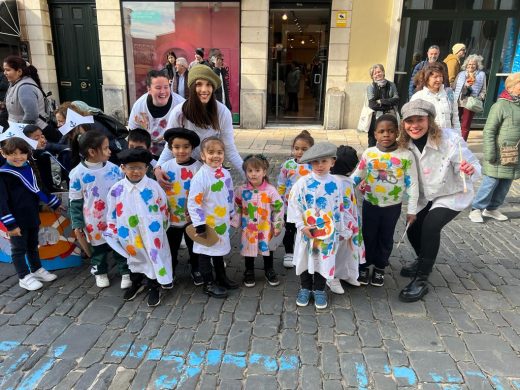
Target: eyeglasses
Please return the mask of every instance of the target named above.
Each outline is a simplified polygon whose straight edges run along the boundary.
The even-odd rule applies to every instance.
[[[144,167],[132,166],[131,167],[124,165],[125,169],[132,172],[141,172],[146,170],[147,168],[148,167]]]

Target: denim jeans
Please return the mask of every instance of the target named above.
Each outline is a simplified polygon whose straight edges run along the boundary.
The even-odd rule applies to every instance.
[[[10,238],[11,248],[11,256],[13,263],[18,275],[19,279],[23,279],[28,274],[36,271],[42,267],[38,250],[38,237],[39,227],[33,228],[22,228],[22,236],[13,236]]]
[[[482,182],[477,192],[471,208],[481,210],[486,209],[491,211],[499,208],[504,202],[506,196],[512,184],[513,180],[511,179],[500,179],[487,176],[484,175]]]

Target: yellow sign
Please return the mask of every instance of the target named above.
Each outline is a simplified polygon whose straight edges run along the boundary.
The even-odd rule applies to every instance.
[[[343,28],[347,27],[348,13],[348,11],[344,10],[339,10],[341,11],[336,11],[336,27],[343,27]]]

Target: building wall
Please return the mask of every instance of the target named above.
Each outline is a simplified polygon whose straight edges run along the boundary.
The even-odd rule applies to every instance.
[[[37,68],[44,92],[52,91],[53,96],[58,97],[58,91],[55,60],[54,59],[52,35],[51,28],[49,11],[46,0],[18,0],[18,6],[21,35],[21,41],[29,41],[31,63]]]
[[[255,128],[259,129],[264,127],[266,123],[267,79],[268,56],[269,0],[242,0],[241,5],[241,57],[240,114],[241,128]]]
[[[373,64],[380,63],[384,65],[387,79],[392,80],[394,75],[399,34],[402,5],[402,0],[353,0],[352,9],[352,19],[346,78],[347,82],[345,87],[346,97],[343,127],[348,128],[355,128],[365,100],[366,88],[371,81],[368,71]]]
[[[121,120],[126,120],[128,115],[125,64],[123,45],[123,30],[121,24],[121,9],[119,0],[96,0],[97,15],[101,63],[103,78],[103,95],[104,111],[116,116]]]

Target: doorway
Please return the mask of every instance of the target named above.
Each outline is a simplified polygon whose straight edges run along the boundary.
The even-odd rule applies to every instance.
[[[72,3],[63,3],[59,1],[49,1],[49,8],[51,19],[59,93],[61,102],[79,100],[86,102],[90,106],[103,109],[102,90],[102,76],[96,10],[95,1]]]
[[[425,53],[431,45],[438,45],[441,51],[440,60],[444,59],[451,51],[451,47],[456,43],[464,43],[467,48],[467,54],[480,54],[483,58],[484,71],[487,79],[487,93],[484,105],[484,112],[476,115],[473,120],[473,124],[478,126],[484,123],[490,108],[503,88],[504,79],[511,73],[516,42],[518,35],[518,26],[519,18],[518,1],[496,1],[482,2],[463,0],[452,1],[436,0],[427,0],[422,1],[406,2],[403,11],[395,76],[395,80],[401,100],[401,105],[408,101],[409,95],[408,90],[411,73],[415,64],[425,58]],[[420,4],[428,6],[425,10]]]
[[[269,30],[269,45],[267,115],[267,123],[272,124],[322,124],[326,86],[326,74],[328,54],[330,22],[330,4],[315,4],[303,3],[305,7],[298,7],[295,3],[292,7],[285,4],[271,4]]]

